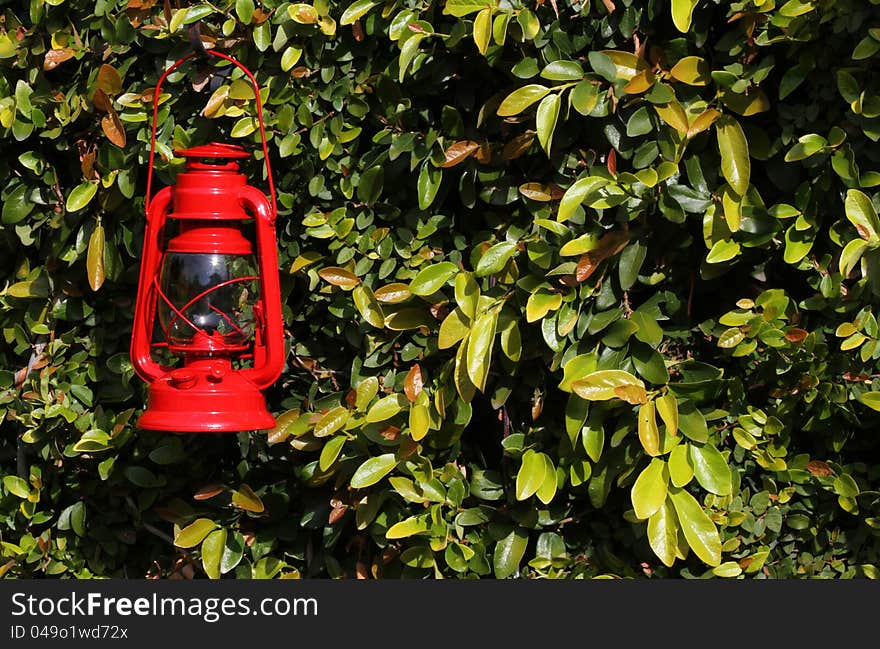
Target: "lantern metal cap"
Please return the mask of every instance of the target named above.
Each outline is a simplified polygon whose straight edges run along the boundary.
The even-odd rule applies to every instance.
[[[182,150],[176,150],[174,154],[187,158],[206,158],[235,159],[248,158],[251,154],[243,147],[238,145],[215,142]]]

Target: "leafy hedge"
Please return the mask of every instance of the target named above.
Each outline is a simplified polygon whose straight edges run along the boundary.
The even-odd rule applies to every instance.
[[[880,76],[880,11],[875,0],[602,1],[400,0],[302,4],[229,0],[185,6],[153,0],[30,0],[0,8],[0,121],[2,149],[0,444],[0,573],[8,576],[461,577],[878,577],[880,330],[874,311],[880,294]],[[162,70],[200,41],[235,56],[256,72],[262,88],[280,203],[279,245],[289,353],[284,375],[267,394],[278,428],[235,435],[177,435],[135,430],[145,388],[133,375],[128,350],[142,236],[149,111],[160,101],[160,181],[168,185],[181,164],[172,149],[215,140],[239,140],[257,151],[253,94],[233,69],[200,59],[173,76],[160,98],[150,92]],[[257,158],[248,171],[265,188]]]

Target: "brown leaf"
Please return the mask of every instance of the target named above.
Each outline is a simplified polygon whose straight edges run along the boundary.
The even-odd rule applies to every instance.
[[[46,53],[43,64],[43,71],[50,71],[56,68],[57,66],[73,57],[75,54],[74,50],[70,48],[63,48],[50,50]]]
[[[223,485],[215,484],[207,485],[199,489],[193,496],[194,499],[200,501],[209,499],[223,492],[225,488]]]
[[[85,153],[81,156],[81,169],[83,176],[86,180],[98,180],[100,177],[94,167],[96,156],[96,150],[92,150]]]
[[[617,157],[615,149],[612,148],[609,152],[606,159],[606,165],[608,170],[612,175],[616,175],[617,171]]]
[[[170,0],[164,0],[163,7],[163,13],[166,23],[170,23],[172,19],[172,10]]]
[[[358,561],[356,565],[356,579],[369,579],[369,572],[368,567],[366,563],[362,561]]]
[[[629,240],[626,232],[620,230],[606,233],[600,240],[597,248],[586,253],[579,259],[575,275],[578,283],[582,283],[591,276],[601,262],[621,251],[627,244]]]
[[[489,164],[491,161],[491,146],[487,143],[483,143],[478,149],[474,156],[476,160],[482,164]]]
[[[300,78],[307,78],[311,73],[309,69],[303,66],[299,66],[291,69],[291,75],[295,78],[299,79]]]
[[[835,473],[826,462],[815,460],[813,460],[807,463],[806,468],[813,476],[822,477],[833,475]]]
[[[115,110],[111,107],[110,112],[101,119],[101,125],[104,133],[111,142],[120,148],[124,148],[126,144],[126,137],[124,128]]]
[[[261,24],[267,20],[268,20],[271,14],[264,11],[260,8],[257,8],[253,13],[252,22],[255,24]]]
[[[803,341],[808,335],[808,332],[800,328],[793,328],[786,331],[785,338],[789,341],[795,343]]]
[[[406,375],[404,386],[404,391],[407,398],[410,402],[414,403],[423,389],[423,378],[419,364],[415,363]]]
[[[505,144],[502,151],[502,159],[506,161],[514,160],[525,154],[535,140],[535,132],[528,132],[514,138]]]
[[[396,440],[400,436],[401,429],[393,425],[389,425],[380,431],[380,436],[390,441]]]
[[[353,23],[351,27],[353,36],[356,42],[362,42],[364,38],[364,31],[359,19]]]
[[[540,183],[531,182],[522,184],[519,188],[519,192],[525,197],[538,202],[550,202],[552,198],[551,188]]]
[[[449,168],[459,164],[472,155],[479,147],[479,143],[472,141],[459,141],[451,145],[445,152],[445,161],[440,168]]]
[[[328,518],[328,523],[331,525],[335,523],[341,519],[345,514],[348,508],[346,505],[339,503],[338,505],[332,508]]]
[[[93,96],[92,100],[94,105],[99,111],[106,112],[113,110],[112,103],[106,92],[100,88],[98,88]]]
[[[97,82],[98,88],[102,90],[110,96],[112,96],[120,93],[122,88],[122,79],[118,71],[108,64],[102,64],[97,75]]]
[[[613,0],[602,0],[603,3],[605,7],[609,14],[613,14],[616,9],[616,5],[615,7]]]
[[[326,267],[318,271],[318,275],[327,282],[336,286],[351,287],[358,285],[360,281],[354,274],[344,268],[336,267]]]

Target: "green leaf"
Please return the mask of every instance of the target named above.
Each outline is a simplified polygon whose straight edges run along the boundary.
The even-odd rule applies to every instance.
[[[219,526],[212,520],[205,518],[199,518],[181,530],[174,538],[174,545],[183,548],[191,548],[200,544],[207,536],[210,533]]]
[[[522,528],[516,527],[507,535],[496,543],[493,554],[493,566],[495,579],[505,579],[517,573],[528,543],[528,533]]]
[[[360,465],[351,477],[350,486],[355,489],[365,488],[378,482],[392,471],[398,463],[394,453],[389,453],[370,458]]]
[[[604,178],[593,176],[584,178],[580,179],[571,185],[564,194],[560,202],[557,218],[558,221],[563,222],[567,220],[573,216],[577,209],[588,196],[610,182]]]
[[[487,0],[483,1],[477,0],[447,0],[444,5],[443,12],[444,15],[451,15],[455,17],[460,18],[469,14],[478,12],[489,6],[494,7],[497,3],[493,0]]]
[[[505,117],[517,115],[530,106],[543,98],[551,91],[545,86],[537,84],[531,84],[522,87],[514,91],[504,99],[497,110],[497,114],[502,117]]]
[[[671,487],[669,491],[669,496],[678,518],[681,530],[689,546],[700,559],[709,566],[718,566],[721,561],[721,541],[716,527],[691,494],[679,488]]]
[[[648,521],[647,531],[650,547],[658,558],[668,567],[672,566],[679,551],[678,544],[679,528],[676,513],[668,497]]]
[[[475,322],[471,330],[467,348],[467,373],[474,385],[480,392],[484,392],[490,366],[498,315],[497,311],[490,311],[479,317]]]
[[[443,170],[432,165],[428,159],[422,165],[417,181],[418,201],[420,209],[427,210],[435,199],[440,187],[442,180]]]
[[[284,72],[288,72],[294,67],[301,57],[303,50],[300,48],[295,46],[291,46],[286,48],[282,55],[280,63],[281,68]],[[281,156],[285,156],[283,152]]]
[[[403,394],[391,394],[382,398],[374,404],[368,411],[365,419],[367,423],[374,423],[387,420],[396,415],[410,404]]]
[[[560,94],[553,94],[544,98],[541,102],[538,107],[536,118],[537,135],[539,142],[544,150],[549,155],[552,144],[552,140],[558,117],[561,101]]]
[[[2,223],[6,225],[13,225],[20,222],[32,212],[35,206],[34,202],[27,198],[29,187],[24,184],[19,184],[10,192],[9,192],[4,200],[2,208]]]
[[[852,271],[859,262],[862,256],[868,249],[868,242],[861,239],[854,239],[847,243],[842,252],[839,261],[839,271],[844,278],[848,277]]]
[[[338,457],[341,452],[344,445],[348,438],[344,434],[330,438],[325,444],[319,457],[319,470],[326,471],[331,467]]]
[[[458,266],[450,262],[441,262],[422,269],[410,283],[408,288],[412,294],[419,296],[429,296],[441,289],[459,270]]]
[[[546,466],[543,453],[539,453],[529,448],[522,456],[520,469],[517,474],[516,481],[516,500],[524,500],[535,494],[545,481],[546,473]]]
[[[880,220],[872,203],[867,195],[857,189],[849,189],[845,201],[845,210],[847,218],[856,228],[862,238],[873,243],[880,243]]]
[[[728,561],[712,569],[712,572],[717,576],[725,578],[732,578],[742,574],[742,568],[736,561]]]
[[[208,577],[212,579],[219,579],[221,574],[220,567],[221,561],[225,548],[227,537],[227,531],[223,528],[212,531],[202,542],[201,549],[201,557],[204,570]]]
[[[545,466],[545,477],[543,482],[537,491],[536,495],[539,501],[546,505],[550,504],[556,494],[558,486],[556,468],[550,457],[546,454],[540,453],[543,458]]]
[[[668,467],[671,483],[676,487],[683,487],[690,483],[694,474],[693,467],[691,463],[688,450],[689,444],[679,444],[670,453],[668,463]]]
[[[347,408],[340,406],[332,409],[322,416],[315,425],[313,432],[314,436],[319,438],[329,436],[342,429],[350,417],[350,413]]]
[[[704,489],[718,495],[730,495],[732,491],[732,478],[730,469],[726,461],[716,447],[710,444],[699,445],[690,444],[690,457],[696,479]]]
[[[741,251],[741,247],[738,242],[730,240],[719,240],[713,245],[706,258],[707,263],[712,264],[722,263],[730,260],[738,256]]]
[[[8,492],[22,499],[27,499],[30,494],[30,485],[24,479],[17,476],[4,476],[2,481],[5,488]]]
[[[708,428],[703,414],[689,401],[679,402],[679,430],[688,438],[699,443],[706,443],[708,440]]]
[[[718,145],[721,156],[721,168],[723,176],[738,195],[744,196],[748,190],[750,179],[750,165],[748,145],[745,135],[738,121],[728,116],[723,116],[715,122]]]
[[[401,48],[401,53],[399,59],[399,69],[398,80],[402,83],[405,77],[408,67],[419,51],[419,47],[421,40],[426,36],[420,33],[416,33],[405,40]]]
[[[385,315],[380,304],[376,299],[371,289],[368,286],[360,285],[353,288],[352,295],[356,308],[367,323],[379,329],[384,328]]]
[[[646,468],[640,473],[631,490],[631,498],[636,516],[640,519],[648,519],[658,511],[666,500],[669,475],[666,464],[662,459],[654,458]]]
[[[478,262],[475,270],[475,274],[478,278],[499,273],[518,249],[518,242],[514,241],[504,241],[495,244],[488,249],[482,256]]]
[[[551,81],[576,81],[582,79],[584,75],[584,71],[578,63],[574,61],[558,60],[550,63],[541,70],[540,76]]]
[[[241,23],[247,25],[251,23],[255,9],[254,0],[236,0],[235,5],[235,11]]]
[[[480,294],[480,288],[475,279],[473,274],[468,272],[461,272],[456,275],[455,282],[455,297],[456,303],[464,315],[471,320],[475,319],[476,317]]]
[[[346,26],[354,23],[365,15],[373,8],[382,3],[376,0],[357,0],[347,7],[340,17],[340,25]]]
[[[582,115],[587,116],[593,111],[598,103],[600,88],[598,84],[594,84],[591,80],[584,80],[577,84],[572,90],[569,96],[570,105]]]
[[[423,515],[421,516],[412,516],[391,526],[386,533],[386,539],[394,539],[407,538],[415,535],[422,534],[430,530],[430,521]]]
[[[95,197],[98,187],[98,181],[86,181],[74,188],[68,196],[66,203],[66,209],[70,212],[75,212],[84,208]]]
[[[644,403],[646,399],[645,387],[643,382],[628,372],[620,370],[599,370],[571,383],[572,390],[582,398],[592,401],[607,400],[619,398],[631,403]]]

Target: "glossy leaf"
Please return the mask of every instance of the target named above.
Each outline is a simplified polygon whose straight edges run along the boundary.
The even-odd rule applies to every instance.
[[[721,541],[716,527],[691,494],[679,488],[673,487],[669,491],[669,498],[677,515],[682,533],[689,546],[702,561],[710,566],[718,566],[721,561]]]

